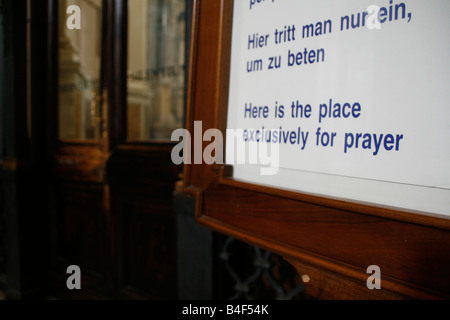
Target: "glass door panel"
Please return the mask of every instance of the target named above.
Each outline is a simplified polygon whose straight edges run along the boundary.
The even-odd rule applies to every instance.
[[[185,0],[130,0],[128,4],[128,55],[127,78],[127,141],[170,141],[172,131],[183,126],[184,116],[185,68],[185,13],[186,7]]]
[[[100,136],[100,128],[101,124],[99,91],[101,44],[101,0],[59,0],[58,57],[58,78],[59,84],[58,89],[59,93],[58,100],[59,130],[58,135],[60,140],[97,140]],[[81,29],[70,29],[67,24],[67,20],[71,20],[74,13],[67,13],[67,8],[71,5],[77,5],[80,9]]]

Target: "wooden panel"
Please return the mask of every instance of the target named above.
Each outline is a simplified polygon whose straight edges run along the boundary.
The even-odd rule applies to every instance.
[[[105,204],[108,198],[108,192],[102,184],[89,183],[67,182],[66,183],[56,182],[52,186],[51,200],[52,223],[52,262],[47,285],[51,294],[62,299],[100,299],[113,297],[111,278],[109,253],[112,243],[110,239],[107,208]],[[76,265],[80,267],[81,273],[81,290],[67,290],[66,281],[69,275],[65,272],[70,265]]]
[[[172,193],[180,168],[173,165],[169,154],[173,144],[125,145],[126,131],[126,98],[127,0],[102,1],[102,43],[101,66],[102,112],[105,116],[100,140],[94,142],[57,140],[57,80],[57,42],[56,25],[57,1],[48,0],[48,18],[52,25],[47,29],[49,36],[47,49],[49,53],[47,87],[48,111],[48,164],[51,174],[52,221],[55,234],[51,241],[54,247],[52,275],[58,294],[70,297],[79,297],[81,293],[69,292],[65,286],[65,269],[70,264],[78,264],[82,271],[82,293],[92,297],[129,297],[147,298],[176,296],[175,283],[175,222],[172,210]]]
[[[238,193],[232,187],[219,186],[208,189],[204,196],[204,210],[209,218],[214,219],[227,228],[243,231],[270,242],[272,247],[288,246],[306,256],[320,255],[322,259],[329,260],[351,266],[361,274],[361,287],[365,287],[366,270],[369,265],[378,265],[381,269],[383,278],[400,279],[430,290],[440,292],[447,292],[450,287],[450,279],[447,275],[447,270],[442,268],[443,265],[450,265],[450,256],[441,253],[450,252],[450,234],[446,230],[381,218],[333,208],[242,190]]]
[[[123,146],[119,148],[109,161],[108,170],[108,180],[111,192],[111,206],[114,224],[117,231],[116,237],[117,247],[116,261],[118,267],[116,271],[119,282],[119,289],[124,297],[164,299],[173,299],[177,297],[176,271],[176,224],[173,206],[173,192],[180,168],[172,164],[170,158],[171,146],[164,145],[154,146]]]
[[[170,211],[170,200],[165,206],[156,198],[143,199],[132,195],[127,195],[117,205],[120,212],[119,240],[121,253],[120,264],[124,267],[120,275],[122,288],[132,292],[145,294],[145,296],[157,299],[176,299],[176,243],[174,214]]]
[[[446,274],[450,267],[448,254],[450,247],[450,220],[445,218],[354,202],[241,183],[232,179],[230,167],[202,165],[185,165],[184,192],[196,197],[196,216],[198,221],[208,227],[282,255],[295,266],[300,273],[308,272],[312,276],[306,287],[319,298],[350,299],[450,298],[450,277]],[[218,128],[225,134],[229,73],[231,25],[233,1],[226,0],[216,1],[195,1],[192,38],[186,127],[192,134],[194,121],[202,121],[203,130]],[[369,290],[366,286],[366,269],[371,265],[377,265],[381,267],[382,290]]]
[[[171,154],[172,144],[160,144],[162,145],[122,146],[111,156],[108,162],[108,182],[115,188],[120,188],[128,190],[133,187],[139,192],[144,192],[144,189],[153,193],[159,192],[168,196],[173,190],[174,184],[182,167],[173,165],[171,158]]]
[[[193,134],[194,121],[201,120],[203,131],[213,128],[224,129],[226,124],[226,112],[228,89],[229,65],[231,36],[232,10],[233,1],[194,1],[193,11],[192,38],[190,57],[186,119],[186,129]],[[191,170],[191,166],[184,167],[186,186],[206,187],[214,178],[210,167],[202,165],[194,167],[201,170]],[[202,150],[207,145],[203,143]],[[198,20],[201,15],[202,19]]]
[[[62,259],[71,264],[79,265],[81,269],[90,269],[101,274],[105,266],[106,243],[105,226],[105,213],[103,207],[104,201],[103,190],[103,186],[75,185],[60,185],[56,190],[57,205],[56,215],[57,231],[57,258]]]
[[[62,145],[53,159],[53,174],[59,180],[102,183],[105,182],[105,165],[107,157],[104,153],[102,153],[98,145],[82,145],[78,144],[70,145]]]

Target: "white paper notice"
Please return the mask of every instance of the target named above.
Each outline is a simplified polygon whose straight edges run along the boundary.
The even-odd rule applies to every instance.
[[[234,165],[234,178],[248,182],[328,196],[450,216],[450,43],[448,33],[450,29],[450,1],[397,0],[373,1],[351,0],[342,1],[324,0],[319,1],[293,0],[241,0],[234,2],[230,84],[227,128],[237,130],[236,140],[248,145],[249,155],[262,146],[280,150],[277,159],[240,164],[231,139],[227,139],[226,163]],[[278,168],[274,174],[261,174],[260,168],[274,165]]]

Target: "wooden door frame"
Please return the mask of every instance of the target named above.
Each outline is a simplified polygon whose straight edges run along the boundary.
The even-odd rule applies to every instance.
[[[125,191],[137,189],[135,183],[136,168],[143,164],[156,167],[154,175],[163,181],[162,173],[166,173],[169,180],[176,179],[180,167],[174,170],[169,156],[175,142],[151,142],[135,143],[126,141],[127,77],[127,0],[103,0],[101,70],[101,80],[102,106],[106,114],[102,137],[98,143],[70,143],[58,141],[57,119],[58,95],[58,58],[58,41],[57,36],[58,22],[56,21],[58,0],[45,0],[48,6],[48,23],[47,32],[50,38],[47,42],[48,60],[47,95],[50,99],[47,105],[48,122],[47,131],[49,144],[47,150],[49,173],[54,166],[53,176],[75,177],[79,182],[88,181],[104,186],[104,204],[106,219],[108,261],[105,276],[112,292],[120,296],[147,298],[131,288],[127,288],[123,275],[125,269],[124,260],[123,238],[124,234],[123,227],[124,214],[117,209],[129,195]],[[97,160],[79,164],[81,168],[80,172],[71,171],[66,164],[76,161],[80,157],[76,154],[84,154]],[[148,181],[141,185],[147,192],[150,188]],[[151,175],[150,170],[145,167],[145,173]],[[166,163],[171,165],[166,168],[162,168]],[[130,165],[130,159],[137,162]],[[124,175],[123,171],[133,174]],[[57,213],[53,212],[53,221]],[[162,183],[166,189],[168,184]]]
[[[47,21],[46,32],[47,36],[46,47],[46,93],[46,154],[49,163],[55,163],[54,155],[71,157],[75,154],[85,153],[100,159],[102,163],[97,171],[98,175],[92,175],[93,168],[89,167],[82,171],[86,179],[106,183],[106,163],[110,156],[125,139],[126,81],[126,53],[127,47],[126,26],[127,22],[126,13],[126,0],[102,1],[101,46],[100,89],[101,113],[103,117],[100,132],[100,137],[98,141],[59,141],[58,136],[58,0],[44,0],[47,10]]]
[[[110,78],[123,79],[114,64],[120,55],[114,47],[122,45],[120,29],[110,27],[116,26],[115,19],[120,16],[123,0],[102,0],[101,43],[100,85],[101,99],[100,111],[104,116],[100,131],[100,139],[93,141],[60,141],[58,135],[58,37],[58,11],[59,0],[44,0],[46,11],[46,30],[47,38],[45,49],[47,54],[45,66],[46,70],[46,119],[45,134],[46,138],[45,159],[45,166],[50,188],[47,195],[50,199],[49,208],[50,216],[49,221],[51,233],[51,261],[49,271],[49,289],[59,291],[61,287],[61,278],[59,260],[56,244],[58,234],[56,222],[58,217],[55,194],[55,187],[61,185],[70,190],[81,190],[81,186],[87,185],[94,191],[102,205],[102,212],[100,216],[103,222],[102,227],[106,236],[99,245],[105,249],[103,277],[101,281],[93,277],[88,280],[93,288],[97,286],[103,288],[98,293],[90,292],[85,297],[89,298],[91,294],[104,294],[109,298],[116,288],[116,271],[114,261],[115,257],[105,253],[115,251],[111,249],[115,242],[111,233],[106,230],[113,230],[113,222],[111,218],[109,191],[107,173],[107,164],[114,146],[117,129],[116,121],[109,115],[115,115],[117,110],[123,107],[119,98],[121,93],[120,88],[112,90],[116,86]]]
[[[283,256],[302,274],[308,274],[307,293],[321,299],[429,299],[450,297],[450,278],[447,273],[450,268],[450,220],[440,217],[361,203],[239,182],[232,178],[232,167],[221,165],[184,165],[184,192],[196,198],[196,217],[198,222],[216,231],[232,236]],[[226,126],[233,4],[233,0],[196,0],[194,3],[187,118],[186,127],[189,132],[194,132],[194,121],[202,121],[203,131],[216,127],[225,135]],[[366,286],[367,266],[380,264],[383,279],[381,290],[369,290]]]
[[[46,32],[47,36],[46,47],[47,57],[46,61],[47,73],[46,83],[47,107],[47,139],[48,143],[47,154],[52,155],[67,146],[78,145],[88,147],[92,146],[102,152],[107,152],[112,149],[120,128],[120,121],[124,121],[120,112],[123,107],[123,99],[120,98],[125,85],[119,76],[126,66],[123,56],[123,43],[123,28],[125,28],[121,19],[123,12],[124,0],[116,0],[112,1],[102,0],[101,45],[100,88],[102,109],[107,108],[107,115],[115,114],[119,116],[106,118],[101,129],[100,141],[95,142],[85,141],[75,142],[59,141],[58,134],[58,32],[58,0],[44,0],[47,10],[47,21]],[[103,136],[104,130],[108,130],[108,137]]]

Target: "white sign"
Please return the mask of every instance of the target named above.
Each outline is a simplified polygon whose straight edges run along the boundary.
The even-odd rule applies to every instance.
[[[243,0],[234,2],[230,85],[227,129],[242,130],[239,138],[249,144],[278,146],[280,152],[279,169],[276,175],[261,175],[258,164],[237,164],[231,153],[231,139],[227,139],[226,162],[234,165],[234,179],[309,193],[446,215],[450,215],[450,47],[448,35],[450,28],[450,1],[397,0],[371,1]]]

